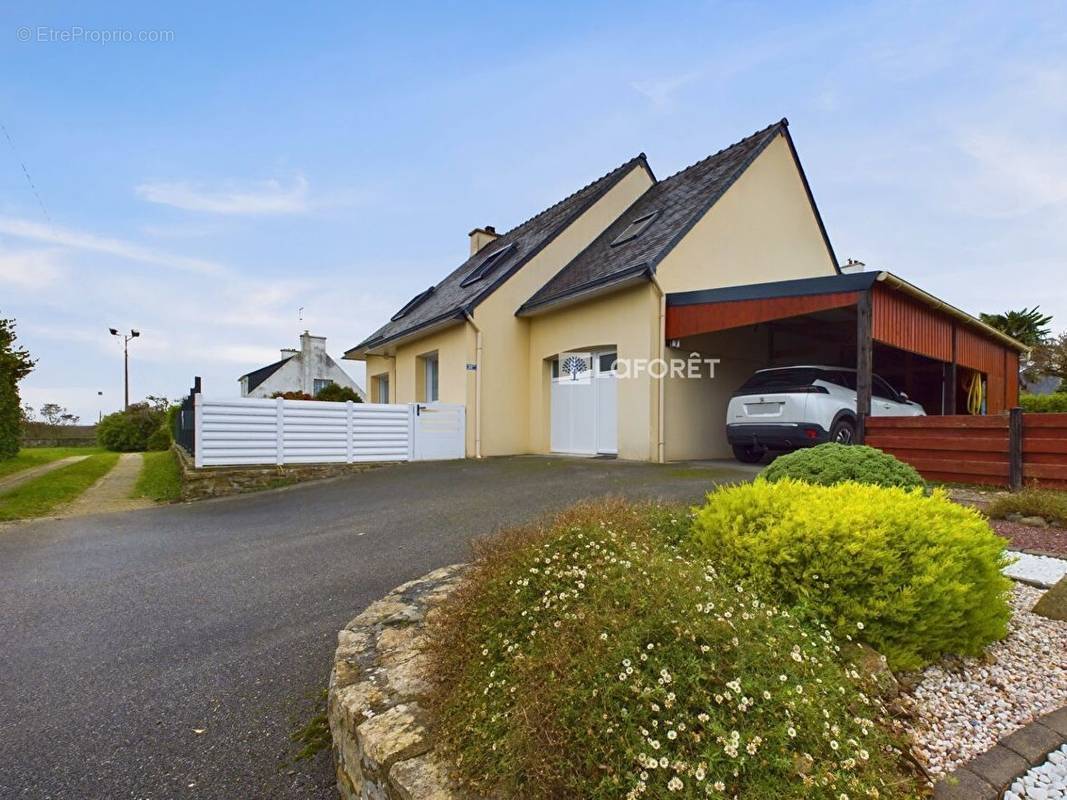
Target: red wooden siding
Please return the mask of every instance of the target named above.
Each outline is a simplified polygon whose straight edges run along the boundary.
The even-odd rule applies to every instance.
[[[953,320],[930,307],[922,304],[912,298],[876,284],[872,299],[872,333],[875,340],[894,347],[945,362],[950,362],[952,358],[952,338]]]
[[[1018,355],[999,344],[986,338],[966,327],[960,326],[957,329],[957,363],[961,366],[977,370],[987,374],[987,411],[991,414],[1001,413],[1018,404]]]
[[[873,339],[885,344],[944,362],[952,361],[952,339],[955,326],[957,365],[985,373],[987,380],[987,411],[991,414],[1003,413],[1018,404],[1018,354],[1013,350],[915,299],[881,285],[875,285],[873,297]]]
[[[867,419],[865,429],[865,444],[888,452],[913,466],[928,480],[943,482],[1001,485],[1007,486],[1009,475],[1008,449],[1009,433],[1008,415],[978,416],[957,416],[919,417],[872,417]]]
[[[1067,489],[1067,413],[1055,414],[1024,414],[1023,439],[1023,481],[1028,484],[1035,481],[1040,485],[1050,488]]]
[[[718,331],[842,307],[855,306],[859,295],[855,291],[808,296],[733,301],[676,306],[667,306],[666,337],[671,340],[697,334]]]
[[[1009,476],[1009,418],[1006,413],[986,416],[874,417],[867,419],[865,443],[890,453],[915,467],[927,480],[947,482],[989,484],[1007,487]],[[1023,414],[1023,479],[1025,484],[1050,488],[1067,489],[1067,414]]]

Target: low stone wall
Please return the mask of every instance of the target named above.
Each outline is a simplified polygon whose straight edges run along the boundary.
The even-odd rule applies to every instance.
[[[209,467],[197,469],[189,453],[176,443],[173,447],[177,455],[181,471],[182,485],[182,500],[193,500],[224,496],[277,487],[305,481],[328,478],[371,470],[388,465],[383,463],[280,465],[265,465],[234,467]]]
[[[465,564],[442,568],[399,587],[384,598],[373,603],[340,632],[329,686],[328,715],[333,742],[338,787],[343,800],[461,800],[464,796],[450,784],[446,771],[433,753],[433,739],[427,727],[427,713],[420,703],[428,687],[425,680],[426,664],[423,649],[427,620],[432,621],[434,607],[447,597],[461,579]]]

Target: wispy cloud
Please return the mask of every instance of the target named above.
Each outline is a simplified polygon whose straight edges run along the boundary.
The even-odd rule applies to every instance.
[[[58,252],[51,249],[15,250],[0,248],[0,284],[5,284],[22,289],[37,290],[46,288],[56,283],[66,272],[57,261]]]
[[[211,261],[183,256],[145,247],[129,241],[38,223],[23,219],[0,216],[0,233],[22,239],[59,246],[81,251],[105,254],[132,261],[185,271],[211,274],[225,271],[221,265]]]
[[[271,215],[304,213],[309,210],[308,182],[304,176],[298,174],[288,186],[275,179],[247,183],[229,182],[216,186],[186,181],[142,183],[135,188],[136,193],[146,201],[191,211],[227,215]]]

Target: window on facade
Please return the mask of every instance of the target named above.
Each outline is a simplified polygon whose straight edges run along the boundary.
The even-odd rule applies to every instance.
[[[379,403],[389,403],[389,378],[388,374],[384,374],[376,376],[377,394],[376,401]]]
[[[313,396],[317,396],[320,392],[328,386],[334,383],[332,380],[326,379],[313,379]]]
[[[424,379],[424,402],[437,402],[439,399],[439,362],[437,354],[433,353],[423,357]]]
[[[614,247],[635,239],[645,232],[658,215],[659,211],[655,211],[641,216],[631,221],[629,225],[611,242],[611,246]]]

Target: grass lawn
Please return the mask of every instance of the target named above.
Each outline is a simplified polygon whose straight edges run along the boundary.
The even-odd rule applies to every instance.
[[[66,466],[30,481],[0,496],[0,521],[29,518],[45,515],[62,505],[73,500],[114,467],[119,457],[119,453],[95,452],[86,460]]]
[[[40,448],[23,448],[14,459],[0,460],[0,478],[70,456],[91,455],[104,452],[101,448],[93,447],[44,447]]]
[[[132,497],[144,497],[160,503],[175,502],[181,498],[181,482],[179,466],[173,451],[147,452],[143,454],[143,467],[133,492]]]

